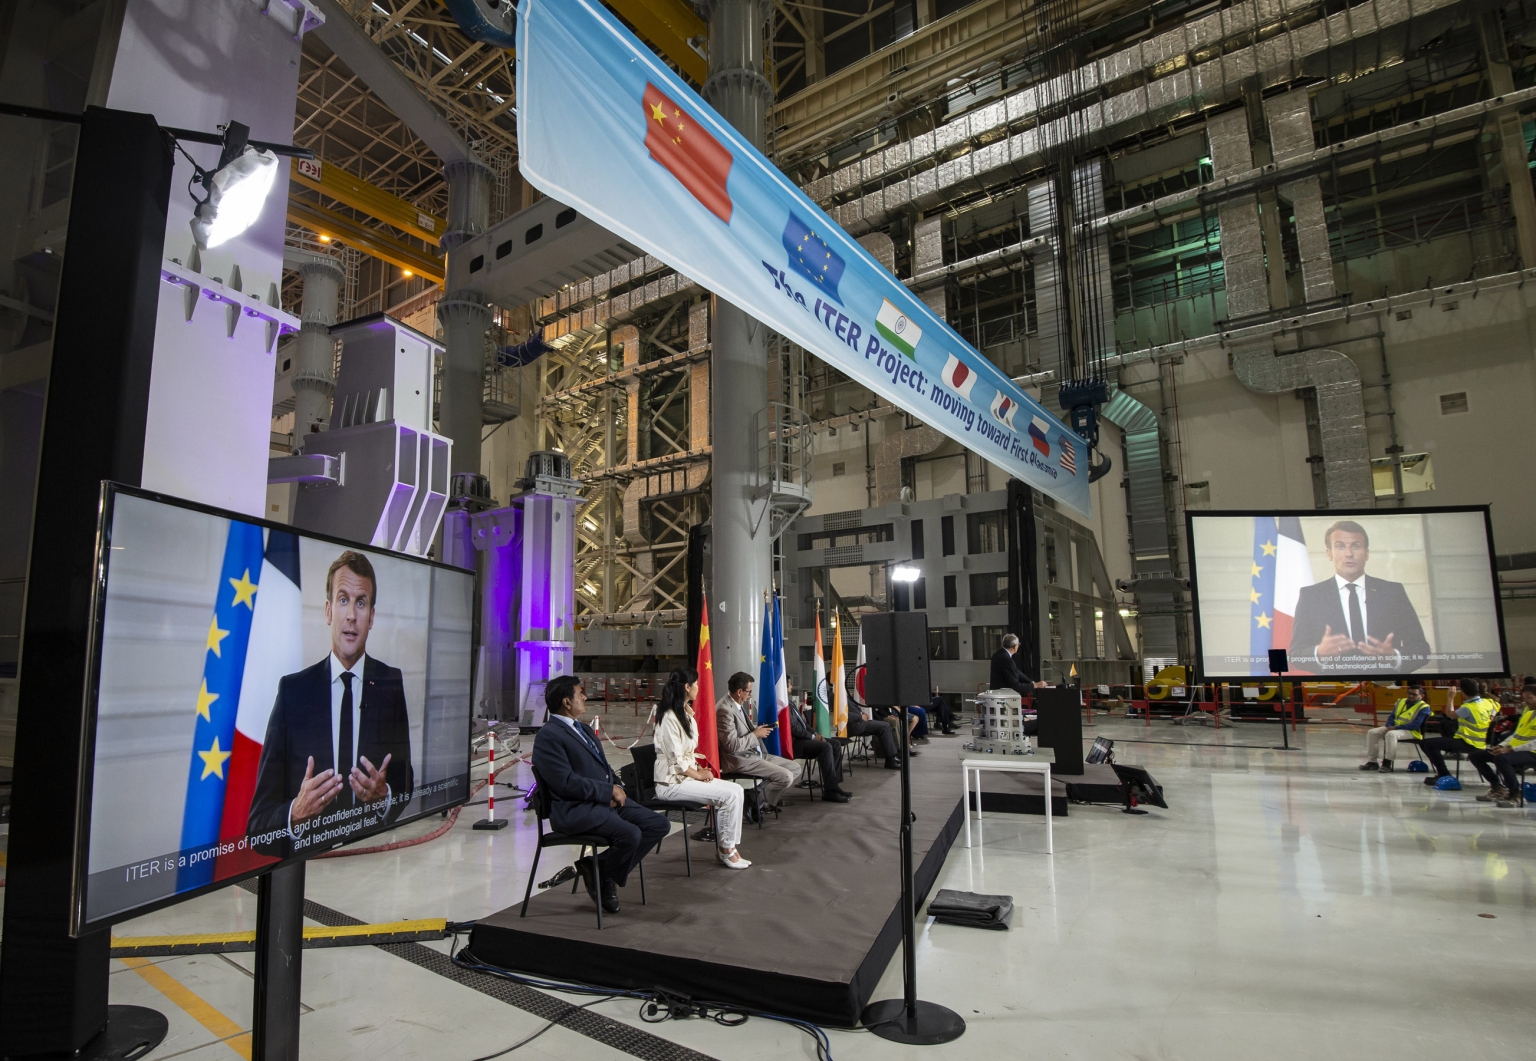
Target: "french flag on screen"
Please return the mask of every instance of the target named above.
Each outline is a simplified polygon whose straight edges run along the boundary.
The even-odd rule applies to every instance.
[[[1028,427],[1028,433],[1035,448],[1044,456],[1050,456],[1051,448],[1047,438],[1050,427],[1048,423],[1038,416],[1033,416]]]
[[[292,531],[269,530],[267,537],[241,684],[219,836],[221,841],[233,841],[246,836],[249,810],[268,721],[280,678],[303,669],[299,539]],[[277,860],[248,849],[218,856],[214,876],[221,880]]]

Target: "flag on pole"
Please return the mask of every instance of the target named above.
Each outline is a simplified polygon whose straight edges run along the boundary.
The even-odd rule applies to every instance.
[[[757,700],[756,721],[758,725],[770,725],[778,722],[776,688],[773,608],[765,593],[764,613],[760,657],[760,670],[757,683]],[[763,740],[769,753],[778,754],[777,732],[773,731]]]
[[[824,737],[831,737],[833,733],[831,720],[830,693],[827,684],[827,667],[824,653],[819,608],[816,613],[815,630],[814,683],[812,694],[814,709],[814,724],[815,732]]]
[[[839,617],[834,613],[831,617],[832,653],[831,668],[832,726],[837,737],[846,737],[849,716],[847,692],[845,685],[845,671]]]
[[[271,530],[267,533],[238,702],[219,837],[221,841],[237,842],[247,834],[249,806],[254,792],[259,762],[268,722],[281,676],[303,670],[302,615],[298,536],[290,531]],[[246,848],[218,855],[214,879],[226,879],[276,859]]]
[[[1312,583],[1312,572],[1298,517],[1255,516],[1253,551],[1250,570],[1250,675],[1270,675],[1267,654],[1271,648],[1290,648],[1294,612],[1301,587]]]
[[[200,855],[177,867],[177,892],[212,883],[227,784],[246,657],[263,565],[263,529],[232,519],[227,530],[226,545],[214,597],[200,684],[192,697],[196,716],[184,805],[180,847],[184,853],[196,852]]]
[[[1294,516],[1277,517],[1276,566],[1274,585],[1274,613],[1275,617],[1272,647],[1292,649],[1291,637],[1296,606],[1301,588],[1314,582],[1312,568],[1299,518]],[[1305,654],[1313,646],[1297,646]]]
[[[778,728],[769,737],[779,748],[778,754],[788,759],[794,759],[791,721],[789,712],[793,709],[789,702],[786,660],[785,662],[781,599],[775,594],[773,611],[774,625],[775,698],[777,707]]]
[[[868,704],[866,693],[865,672],[866,663],[865,650],[862,633],[862,625],[860,625],[854,674],[855,693],[861,710]]]
[[[712,666],[712,651],[709,632],[707,595],[701,595],[702,610],[698,652],[696,667],[699,676],[698,691],[694,704],[695,721],[698,728],[697,752],[705,757],[717,776],[720,771],[720,763]]]

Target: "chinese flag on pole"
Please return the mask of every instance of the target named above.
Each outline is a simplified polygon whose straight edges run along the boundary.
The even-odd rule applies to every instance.
[[[727,180],[734,158],[697,120],[648,81],[643,97],[647,129],[645,145],[653,159],[669,171],[698,201],[728,225],[731,220],[733,205],[727,190]]]
[[[720,764],[715,709],[715,696],[713,684],[712,661],[708,619],[709,614],[707,596],[702,598],[701,624],[696,668],[699,675],[698,690],[694,703],[695,722],[698,728],[697,752],[705,758],[714,774],[718,776],[720,772]]]

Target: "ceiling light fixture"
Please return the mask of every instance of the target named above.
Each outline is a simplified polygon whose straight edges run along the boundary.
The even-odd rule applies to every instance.
[[[901,565],[892,569],[891,575],[892,581],[907,583],[915,582],[921,575],[920,570],[916,567]]]

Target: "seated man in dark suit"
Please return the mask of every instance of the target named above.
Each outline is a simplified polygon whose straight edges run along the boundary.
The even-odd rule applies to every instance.
[[[1009,633],[1004,636],[1001,648],[990,658],[990,689],[1011,689],[1019,693],[1021,697],[1029,697],[1036,686],[1044,687],[1045,683],[1037,682],[1018,667],[1014,658],[1020,647],[1020,640],[1015,634]]]
[[[938,686],[934,686],[931,699],[927,709],[930,720],[940,732],[946,735],[953,735],[955,731],[955,722],[952,709],[947,699],[941,694]]]
[[[342,553],[327,571],[325,617],[331,632],[332,651],[327,658],[304,670],[281,678],[266,730],[248,816],[247,835],[258,838],[254,846],[264,853],[286,856],[313,843],[310,833],[322,815],[338,815],[325,826],[327,844],[369,827],[395,822],[412,797],[413,773],[408,716],[401,671],[365,654],[377,598],[377,580],[368,557],[351,550]]]
[[[853,794],[840,787],[841,775],[840,748],[811,731],[805,721],[803,713],[798,707],[792,705],[789,712],[791,725],[791,740],[795,759],[816,759],[822,778],[824,801],[844,803],[849,801]]]
[[[1430,649],[1417,612],[1402,584],[1365,575],[1370,543],[1365,529],[1356,521],[1340,520],[1329,527],[1324,536],[1325,551],[1336,572],[1330,579],[1300,589],[1291,639],[1291,658],[1313,673],[1408,673],[1423,667]]]
[[[579,859],[576,864],[590,896],[608,913],[618,912],[617,888],[625,885],[632,869],[670,833],[668,818],[628,800],[615,771],[610,766],[599,742],[578,719],[584,714],[586,699],[581,682],[571,675],[552,679],[545,688],[549,719],[535,737],[531,764],[552,797],[550,824],[560,833],[601,835],[610,845],[600,853],[603,889],[599,897],[591,856]]]

